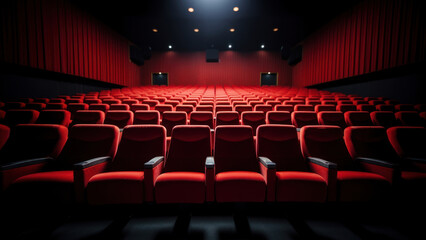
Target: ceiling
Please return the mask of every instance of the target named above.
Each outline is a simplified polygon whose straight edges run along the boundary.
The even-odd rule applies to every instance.
[[[231,43],[234,50],[249,51],[260,49],[260,45],[264,45],[266,50],[279,50],[284,45],[291,47],[301,42],[304,38],[342,12],[356,4],[360,0],[332,1],[319,1],[295,0],[291,1],[279,0],[174,0],[134,1],[124,0],[118,1],[74,0],[74,2],[126,37],[135,44],[142,48],[157,51],[169,50],[167,46],[172,45],[174,51],[198,51],[213,48],[225,51]],[[233,11],[233,7],[239,7],[238,13]],[[188,12],[189,7],[194,8],[194,12]],[[235,32],[230,32],[230,28],[234,28]],[[193,32],[196,27],[200,32]],[[153,32],[154,27],[159,32]],[[273,28],[279,28],[275,33]]]

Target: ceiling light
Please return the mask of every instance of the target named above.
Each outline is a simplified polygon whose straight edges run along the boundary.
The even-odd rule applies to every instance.
[[[172,45],[168,45],[168,48],[171,49],[172,49]]]
[[[269,75],[272,73],[270,72],[266,73]],[[160,72],[160,74],[161,74],[161,73]]]
[[[232,48],[232,44],[229,44],[228,47],[230,50]]]
[[[236,29],[232,28],[228,31],[233,32],[235,32],[235,30]]]
[[[265,45],[263,43],[260,47],[262,48],[260,49],[264,49],[265,47]]]
[[[273,31],[276,32],[280,29],[277,28],[274,28]]]
[[[158,32],[158,29],[155,28],[151,30],[154,32]]]
[[[194,32],[199,32],[199,29],[195,28],[197,29],[194,29]]]
[[[194,8],[188,8],[188,12],[192,12],[190,13],[194,12]]]
[[[235,12],[239,11],[239,8],[238,7],[234,7],[233,10]]]

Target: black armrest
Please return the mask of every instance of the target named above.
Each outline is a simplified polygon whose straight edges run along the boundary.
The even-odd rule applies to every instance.
[[[94,166],[98,164],[106,162],[111,160],[111,157],[107,156],[103,156],[105,157],[100,157],[91,159],[75,164],[74,165],[74,169],[84,169],[89,167]]]
[[[36,164],[45,163],[49,162],[53,160],[54,159],[50,157],[47,157],[43,158],[39,158],[23,160],[9,163],[0,166],[1,171],[2,170],[7,170],[22,167],[28,166]]]
[[[207,159],[206,160],[205,165],[207,169],[211,169],[214,168],[215,164],[214,159],[214,157],[210,156],[205,158]]]
[[[398,164],[381,160],[372,158],[360,157],[358,157],[354,159],[359,161],[370,164],[378,165],[379,166],[391,168],[395,168],[398,167]]]
[[[163,161],[164,161],[164,157],[162,156],[158,156],[153,158],[152,159],[144,164],[144,168],[151,169],[158,165],[159,164]]]
[[[260,157],[258,158],[259,160],[261,164],[262,162],[262,166],[263,164],[266,168],[270,169],[274,169],[276,168],[276,164],[268,158],[266,157]]]
[[[414,162],[426,164],[426,159],[424,158],[423,158],[407,157],[403,159],[406,160]]]
[[[320,158],[312,157],[307,157],[307,159],[308,161],[321,166],[324,167],[331,169],[335,169],[337,168],[337,164],[330,162]]]

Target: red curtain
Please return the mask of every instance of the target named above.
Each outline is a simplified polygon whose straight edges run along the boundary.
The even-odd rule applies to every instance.
[[[292,69],[293,86],[302,87],[350,77],[426,60],[426,32],[425,9],[421,1],[409,0],[371,0],[362,2],[355,7],[336,18],[303,42],[303,60]]]
[[[140,67],[132,63],[129,58],[129,42],[118,34],[87,13],[79,9],[66,0],[19,0],[4,2],[1,11],[1,17],[0,62],[16,64],[93,79],[126,86],[137,86],[141,84],[141,72]]]
[[[151,85],[151,72],[167,72],[169,77],[169,85],[260,85],[260,72],[278,72],[278,85],[287,86],[291,86],[291,68],[287,63],[281,59],[279,51],[274,52],[268,51],[241,52],[233,51],[223,51],[219,52],[219,62],[215,63],[210,63],[206,62],[206,51],[192,52],[182,52],[170,51],[166,52],[154,52],[151,59],[142,67],[143,73],[144,85]]]

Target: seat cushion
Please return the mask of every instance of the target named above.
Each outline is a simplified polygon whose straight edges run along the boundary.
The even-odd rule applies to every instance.
[[[365,172],[357,171],[338,171],[337,176],[337,191],[338,200],[343,201],[364,201],[379,200],[386,196],[390,189],[390,184],[384,177],[374,173]]]
[[[94,205],[117,204],[139,204],[143,202],[144,198],[144,172],[140,171],[119,171],[115,172],[109,172],[97,174],[90,179],[87,186],[87,193],[88,203]]]
[[[406,171],[402,171],[401,174],[401,178],[405,181],[422,181],[426,182],[426,172],[422,172]]]
[[[74,202],[74,180],[73,171],[51,171],[49,172],[43,172],[26,175],[17,179],[10,188],[13,198],[19,201],[28,201],[35,204],[41,203],[46,204],[70,204]]]
[[[157,203],[203,203],[205,200],[205,174],[196,172],[168,172],[162,174],[158,176],[155,182],[155,197]]]
[[[222,172],[217,174],[215,178],[216,186],[215,184],[216,200],[218,202],[261,202],[265,201],[266,191],[266,184],[264,178],[260,173],[245,171],[229,171],[227,172]]]
[[[323,202],[326,200],[327,190],[327,185],[324,179],[319,175],[315,173],[309,172],[283,171],[281,171],[276,173],[276,201],[281,202]]]

